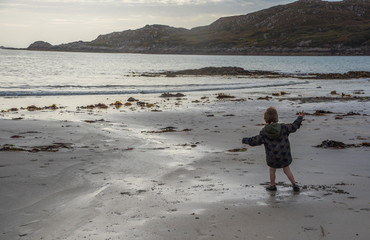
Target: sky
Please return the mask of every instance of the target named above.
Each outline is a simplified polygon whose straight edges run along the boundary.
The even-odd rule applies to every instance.
[[[148,24],[160,24],[190,29],[194,27],[209,25],[221,17],[246,14],[278,5],[294,2],[296,0],[0,0],[0,46],[22,48],[28,47],[31,43],[41,40],[55,45],[77,41],[92,41],[101,34],[141,28]]]

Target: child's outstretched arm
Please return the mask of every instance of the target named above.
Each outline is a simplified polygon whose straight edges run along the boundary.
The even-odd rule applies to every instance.
[[[254,146],[264,144],[264,139],[261,134],[250,138],[247,137],[242,139],[242,143],[245,144],[249,144],[250,146]]]
[[[291,124],[286,124],[289,133],[293,133],[298,129],[299,129],[303,120],[303,118],[305,115],[305,113],[304,112],[300,112],[299,115],[295,121]]]

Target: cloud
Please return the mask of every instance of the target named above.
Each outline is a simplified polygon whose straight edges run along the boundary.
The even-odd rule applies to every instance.
[[[176,5],[196,5],[214,3],[225,2],[229,2],[234,0],[14,0],[12,1],[8,0],[4,0],[0,5],[7,6],[13,6],[41,4],[70,4],[74,3],[81,4],[151,4],[155,4]]]

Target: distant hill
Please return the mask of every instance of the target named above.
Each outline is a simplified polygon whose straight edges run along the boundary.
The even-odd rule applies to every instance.
[[[106,52],[141,53],[192,54],[238,54],[245,55],[249,54],[266,55],[370,55],[370,0],[346,0],[339,2],[327,2],[319,0],[300,0],[289,4],[277,6],[245,15],[238,16],[224,17],[207,26],[197,27],[190,30],[161,25],[149,25],[136,30],[129,30],[102,35],[90,42],[81,41],[58,45],[54,46],[46,42],[39,41],[29,45],[28,50],[71,51]]]

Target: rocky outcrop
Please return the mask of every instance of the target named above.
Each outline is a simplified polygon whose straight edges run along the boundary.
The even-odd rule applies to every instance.
[[[353,79],[366,78],[370,78],[370,72],[364,71],[350,71],[346,73],[324,73],[311,74],[312,78],[317,79]]]
[[[174,77],[178,75],[192,75],[205,76],[203,75],[212,76],[245,76],[266,75],[280,75],[279,73],[270,71],[251,71],[238,67],[206,67],[204,68],[196,69],[192,69],[176,71],[169,71],[161,73],[158,74],[161,75],[165,75],[170,77]]]
[[[196,69],[190,69],[175,71],[168,71],[156,73],[144,73],[140,75],[143,76],[155,77],[162,76],[172,77],[183,76],[245,76],[271,78],[281,77],[288,78],[313,79],[351,79],[370,78],[370,72],[366,71],[351,71],[344,73],[319,73],[297,74],[289,74],[276,72],[272,71],[252,70],[246,70],[240,67],[235,67],[228,66],[224,67],[207,67]]]
[[[98,36],[98,38],[92,41],[91,45],[95,46],[99,46],[112,48],[116,48],[118,49],[128,47],[155,48],[156,46],[167,47],[172,46],[176,46],[179,44],[177,42],[172,40],[171,37],[180,36],[189,32],[189,30],[182,28],[176,28],[164,25],[146,25],[145,27],[135,30],[131,30],[103,35]]]
[[[27,48],[30,50],[48,50],[53,48],[53,47],[50,43],[42,41],[37,41],[33,43]]]

